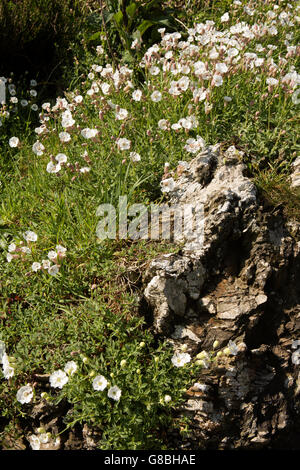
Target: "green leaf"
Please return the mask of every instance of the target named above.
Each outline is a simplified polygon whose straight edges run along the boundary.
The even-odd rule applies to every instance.
[[[119,10],[118,12],[113,15],[113,17],[118,26],[121,27],[123,20],[123,15],[122,11]]]
[[[141,37],[154,23],[152,21],[148,20],[143,20],[143,22],[139,25],[137,29],[141,34]]]
[[[131,2],[126,8],[126,12],[128,16],[132,21],[133,19],[137,9],[137,4],[135,2]]]
[[[93,35],[89,37],[88,41],[93,41],[100,40],[101,38],[101,33],[100,31],[93,34]]]

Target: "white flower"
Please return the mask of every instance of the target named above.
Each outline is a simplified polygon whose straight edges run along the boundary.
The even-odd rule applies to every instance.
[[[102,83],[101,85],[101,89],[104,95],[108,95],[110,92],[110,84],[105,82],[106,83]]]
[[[50,252],[49,250],[47,257],[48,255],[49,260],[54,261],[57,259],[57,252],[53,250],[51,250]]]
[[[20,102],[22,107],[24,107],[28,106],[28,101],[24,99],[23,98]]]
[[[32,271],[36,272],[41,269],[41,264],[38,262],[34,262],[32,265]]]
[[[35,133],[39,135],[43,134],[47,129],[45,125],[42,125],[42,126],[35,128]]]
[[[217,87],[222,85],[223,83],[223,79],[221,75],[216,74],[216,75],[213,76],[212,85],[218,86]]]
[[[153,102],[157,102],[161,101],[162,97],[162,96],[161,92],[157,91],[154,91],[151,95],[151,99]]]
[[[178,353],[175,353],[171,360],[174,366],[178,367],[182,367],[183,366],[191,361],[191,357],[190,354],[186,353],[182,353],[176,352]]]
[[[37,155],[39,156],[43,155],[43,153],[45,149],[45,147],[43,145],[40,141],[36,141],[33,145],[32,148],[33,152]]]
[[[49,433],[43,433],[39,435],[39,440],[41,444],[45,444],[49,442],[50,438],[50,437]]]
[[[116,120],[122,120],[126,119],[128,115],[128,111],[126,109],[122,108],[120,108],[115,114]]]
[[[67,156],[63,153],[59,153],[55,158],[60,164],[63,163],[67,162]]]
[[[164,401],[167,403],[169,403],[172,399],[170,395],[165,395],[164,397]]]
[[[14,368],[8,364],[3,364],[3,373],[6,380],[7,378],[7,380],[12,377],[14,376],[14,372],[15,372]]]
[[[37,111],[38,109],[38,105],[36,104],[32,104],[31,108],[33,111]]]
[[[46,102],[42,104],[42,109],[47,110],[49,110],[51,106],[50,102]]]
[[[135,90],[132,94],[132,96],[133,100],[139,102],[141,99],[142,95],[142,91],[137,89],[138,90]]]
[[[300,345],[300,340],[294,340],[291,346],[293,350],[294,349],[297,349]],[[300,160],[299,161],[300,163]]]
[[[84,167],[80,168],[80,170],[81,173],[86,173],[90,171],[90,168],[88,167]]]
[[[5,344],[1,339],[0,342],[0,360],[1,364],[3,361],[3,357],[6,353],[6,349]]]
[[[33,390],[31,386],[29,385],[28,385],[21,387],[17,392],[16,397],[17,399],[21,404],[28,403],[32,400],[33,396]]]
[[[56,245],[57,255],[60,257],[65,257],[67,249],[61,245]],[[54,251],[53,252],[54,254]]]
[[[279,82],[278,80],[272,77],[268,77],[266,80],[266,83],[269,85],[273,86],[278,84]]]
[[[10,254],[12,253],[7,253],[6,257],[7,261],[7,262],[11,262],[13,258],[14,257]]]
[[[226,64],[224,63],[217,63],[216,66],[216,71],[222,74],[222,73],[226,73],[228,70],[228,68]]]
[[[205,147],[205,143],[203,139],[199,136],[197,136],[197,139],[189,138],[186,142],[186,144],[184,148],[187,152],[193,153],[193,154],[198,152],[198,151],[203,149]]]
[[[139,153],[135,152],[130,152],[130,155],[129,155],[131,159],[133,162],[137,162],[141,160],[141,157]]]
[[[31,249],[30,248],[26,246],[22,246],[21,249],[22,252],[26,254],[30,254],[31,253]]]
[[[238,351],[238,347],[237,347],[236,343],[231,340],[230,340],[227,346],[227,348],[231,351],[229,352],[233,355],[237,355]]]
[[[49,260],[42,260],[42,265],[43,269],[47,269],[48,270],[50,268],[51,264]]]
[[[80,104],[83,100],[83,97],[80,95],[78,95],[74,97],[74,100],[76,104]]]
[[[15,251],[16,249],[16,245],[15,243],[11,243],[8,247],[8,252],[10,252],[10,253]]]
[[[53,276],[57,275],[59,271],[59,266],[57,265],[53,265],[48,269],[48,273]]]
[[[160,72],[160,71],[159,67],[155,66],[151,66],[149,69],[149,73],[154,76],[158,75]]]
[[[66,373],[67,372],[65,372],[61,370],[57,370],[51,374],[49,379],[51,387],[58,388],[62,389],[64,385],[68,382],[69,379]]]
[[[227,11],[225,14],[221,16],[221,19],[220,17],[221,22],[228,22],[229,20],[229,14]]]
[[[163,193],[167,193],[173,191],[175,187],[175,182],[173,178],[168,178],[163,180],[162,180],[160,184],[161,186],[161,190]]]
[[[36,435],[33,434],[29,436],[28,440],[33,451],[34,450],[40,450],[40,447],[41,443],[39,437]]]
[[[68,375],[72,375],[76,372],[78,367],[77,365],[74,361],[71,361],[67,362],[64,368],[64,370]]]
[[[99,44],[96,48],[96,51],[98,55],[102,55],[104,52],[104,50],[102,46],[100,45]]]
[[[24,239],[28,242],[33,242],[37,241],[38,236],[37,235],[35,232],[31,231],[26,231],[23,235]]]
[[[68,110],[67,110],[62,113],[62,125],[64,128],[71,127],[75,124],[75,120],[74,120],[70,111]]]
[[[30,94],[32,97],[36,97],[37,95],[37,94],[36,90],[30,90]]]
[[[169,124],[168,120],[164,119],[162,119],[158,121],[158,127],[162,130],[167,130],[168,128],[168,122]]]
[[[105,377],[101,375],[97,375],[93,381],[92,385],[94,390],[98,391],[102,391],[106,388],[108,383]]]
[[[19,141],[20,142],[18,137],[11,137],[9,140],[9,146],[13,148],[18,146],[19,145]]]
[[[51,161],[47,164],[46,171],[49,173],[57,173],[61,170],[61,166],[60,163],[56,164],[56,165]]]
[[[231,47],[228,51],[227,49],[227,55],[230,57],[236,57],[239,53],[238,48],[237,50],[234,46],[232,49]]]
[[[121,151],[130,149],[131,143],[131,141],[125,138],[118,138],[116,142],[119,150],[121,150]]]
[[[59,133],[59,138],[61,142],[69,142],[71,139],[71,137],[69,133],[64,131]]]
[[[82,130],[81,133],[82,136],[87,139],[93,138],[98,134],[98,130],[96,129],[95,129],[86,128]]]
[[[194,382],[193,388],[195,388],[200,391],[204,392],[208,390],[209,389],[208,385],[204,384],[203,384],[196,382],[195,384]]]
[[[31,79],[33,80],[30,80],[30,86],[33,87],[37,86],[37,81],[35,79]]]
[[[121,390],[118,386],[112,386],[114,387],[110,387],[108,391],[108,397],[114,399],[112,400],[118,401],[120,399],[122,391]]]
[[[300,349],[296,350],[292,355],[292,363],[296,365],[300,365]]]

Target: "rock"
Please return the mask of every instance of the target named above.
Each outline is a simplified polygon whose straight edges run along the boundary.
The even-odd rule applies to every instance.
[[[291,187],[294,188],[298,188],[300,185],[300,157],[299,155],[293,163],[293,172],[291,175]]]
[[[188,439],[194,449],[269,448],[300,448],[299,402],[300,376],[295,353],[300,335],[300,224],[293,220],[286,220],[279,209],[270,209],[259,200],[254,184],[246,175],[246,168],[234,146],[221,155],[216,148],[210,147],[196,157],[176,182],[175,190],[169,193],[170,203],[178,205],[191,204],[202,208],[203,219],[197,230],[189,230],[180,253],[161,256],[152,261],[144,276],[144,299],[153,314],[153,325],[156,332],[170,341],[177,350],[184,342],[192,355],[199,352],[198,344],[202,350],[212,351],[215,340],[219,341],[219,348],[225,348],[230,339],[237,345],[234,355],[222,355],[198,378],[199,390],[192,387],[188,390],[186,402],[181,412],[191,417],[193,430]],[[203,382],[209,391],[208,397],[201,388]]]

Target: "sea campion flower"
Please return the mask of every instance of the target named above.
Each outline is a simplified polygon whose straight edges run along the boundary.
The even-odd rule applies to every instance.
[[[122,120],[126,119],[128,115],[128,111],[126,109],[122,108],[121,108],[117,110],[115,114],[116,120]]]
[[[33,451],[34,450],[40,450],[41,443],[38,435],[33,434],[29,436],[28,440]]]
[[[32,265],[32,271],[36,272],[41,269],[42,266],[41,265],[39,262],[34,262]]]
[[[101,375],[99,375],[95,377],[92,383],[93,389],[97,391],[102,391],[106,388],[108,383],[105,377]]]
[[[135,101],[139,102],[141,100],[142,96],[142,91],[138,89],[136,90],[132,93],[132,99]]]
[[[9,140],[9,146],[12,148],[18,147],[19,143],[20,142],[18,137],[11,137]]]
[[[153,102],[157,102],[161,101],[162,97],[162,96],[161,92],[157,91],[154,91],[151,95],[151,99]]]
[[[161,186],[161,191],[164,193],[168,193],[174,190],[175,186],[175,182],[173,178],[168,178],[163,180],[162,180],[160,184]]]
[[[186,353],[180,353],[178,352],[174,354],[171,360],[171,361],[175,367],[183,367],[185,364],[190,362],[191,361],[191,357],[190,354]]]
[[[43,144],[39,141],[37,141],[33,144],[32,148],[33,152],[38,156],[39,156],[43,155],[45,148]]]
[[[108,397],[116,401],[118,401],[120,399],[122,391],[121,390],[118,386],[112,386],[114,387],[110,387],[108,391]]]
[[[119,150],[121,150],[121,151],[130,149],[131,143],[131,141],[125,138],[118,138],[116,142]]]
[[[33,242],[37,241],[38,236],[37,235],[35,232],[31,231],[26,231],[23,235],[24,239],[28,242]]]
[[[68,382],[69,379],[66,373],[67,372],[65,372],[61,370],[57,370],[51,374],[49,379],[51,387],[55,388],[59,388],[62,389],[64,385]]]
[[[49,173],[58,173],[61,169],[61,167],[60,163],[55,164],[51,161],[47,164],[46,171]]]
[[[56,276],[58,274],[59,270],[59,266],[55,264],[56,265],[52,265],[48,270],[48,273],[52,276]]]
[[[71,139],[71,137],[69,133],[65,131],[63,131],[59,133],[59,138],[61,142],[65,143],[70,141]]]
[[[186,151],[193,154],[196,153],[201,150],[205,147],[205,143],[203,139],[199,136],[198,135],[196,139],[192,138],[189,138],[186,142],[186,144],[184,148]]]
[[[71,361],[67,362],[64,368],[64,370],[68,375],[72,375],[76,372],[78,367],[77,365],[74,361]]]
[[[33,391],[32,387],[28,384],[28,385],[21,387],[17,392],[16,397],[18,401],[22,404],[28,403],[32,400],[33,396]]]
[[[131,162],[137,162],[141,160],[141,158],[140,154],[139,154],[136,152],[130,152],[130,156],[129,154],[131,160],[133,161]]]
[[[64,163],[68,162],[67,161],[67,157],[64,153],[60,153],[56,155],[55,159],[59,164]]]
[[[81,135],[85,138],[88,139],[96,137],[97,133],[98,135],[98,131],[99,130],[95,129],[86,128],[81,131]]]

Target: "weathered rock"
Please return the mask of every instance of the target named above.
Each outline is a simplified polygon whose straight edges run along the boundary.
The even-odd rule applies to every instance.
[[[195,158],[179,177],[170,198],[171,205],[192,204],[203,207],[204,222],[198,230],[191,230],[179,254],[164,255],[152,261],[144,277],[145,284],[144,297],[153,314],[153,325],[158,334],[167,337],[176,349],[184,342],[192,355],[202,350],[212,350],[214,341],[219,340],[219,348],[225,347],[230,339],[241,345],[232,356],[221,355],[198,379],[199,390],[190,388],[186,404],[180,412],[192,416],[192,432],[188,439],[194,449],[259,448],[300,448],[299,400],[300,386],[299,366],[292,346],[294,339],[300,339],[300,227],[298,222],[285,220],[279,209],[275,210],[261,205],[254,184],[246,175],[246,167],[242,163],[238,152],[232,147],[222,156],[215,147],[207,149]]]
[[[291,186],[292,188],[296,188],[300,187],[300,157],[299,155],[293,163],[293,172],[291,175]]]

